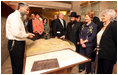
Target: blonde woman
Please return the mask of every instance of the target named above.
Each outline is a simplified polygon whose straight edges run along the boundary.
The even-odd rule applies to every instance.
[[[80,54],[81,54],[89,58],[91,58],[92,52],[95,45],[95,38],[97,31],[97,25],[96,24],[92,22],[92,15],[91,17],[90,13],[89,13],[85,15],[85,20],[86,24],[82,25],[82,26],[79,37],[80,39],[80,45],[81,43],[80,50]],[[87,62],[89,63],[79,65],[79,72],[83,72],[81,71],[85,70],[85,64],[86,66],[86,72],[87,74],[91,73],[91,62]]]

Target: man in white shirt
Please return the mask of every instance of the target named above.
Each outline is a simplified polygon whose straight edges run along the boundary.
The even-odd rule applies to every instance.
[[[21,74],[23,69],[24,52],[25,50],[25,39],[28,38],[33,38],[34,34],[30,33],[26,33],[22,18],[29,13],[29,9],[28,5],[27,5],[23,3],[19,3],[18,6],[17,10],[9,15],[6,22],[6,36],[8,39],[8,48],[10,55],[12,67],[12,70],[13,74]]]

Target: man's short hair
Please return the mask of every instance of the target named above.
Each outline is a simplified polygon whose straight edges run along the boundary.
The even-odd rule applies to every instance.
[[[29,6],[27,4],[23,3],[18,3],[17,11],[18,10],[20,9],[20,5],[21,6],[25,7],[23,6]]]

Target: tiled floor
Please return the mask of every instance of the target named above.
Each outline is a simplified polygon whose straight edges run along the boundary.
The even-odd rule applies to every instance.
[[[4,74],[12,74],[11,64],[10,59],[10,57],[8,57],[8,58],[2,66],[1,69],[1,73]],[[78,72],[78,66],[77,66],[73,67],[73,68],[71,72],[73,74],[84,74],[86,72],[84,71],[81,73]],[[113,74],[117,74],[117,64],[115,64],[114,67]]]

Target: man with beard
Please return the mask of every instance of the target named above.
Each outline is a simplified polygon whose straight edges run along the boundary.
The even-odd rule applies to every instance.
[[[79,46],[79,32],[81,27],[80,25],[80,22],[77,22],[75,17],[78,16],[76,15],[76,12],[72,12],[71,15],[69,16],[70,17],[70,21],[67,26],[67,24],[66,39],[72,42],[75,44],[76,48],[77,49],[77,41]],[[76,51],[77,51],[77,50]]]
[[[27,5],[23,3],[19,3],[18,6],[17,10],[8,16],[6,23],[6,36],[8,39],[8,50],[10,55],[12,67],[12,70],[13,74],[21,74],[23,69],[24,52],[25,50],[25,40],[28,36],[28,38],[33,38],[34,34],[30,33],[26,33],[25,28],[23,22],[23,20],[22,20],[25,14],[26,16],[29,12],[29,9],[28,5]]]

